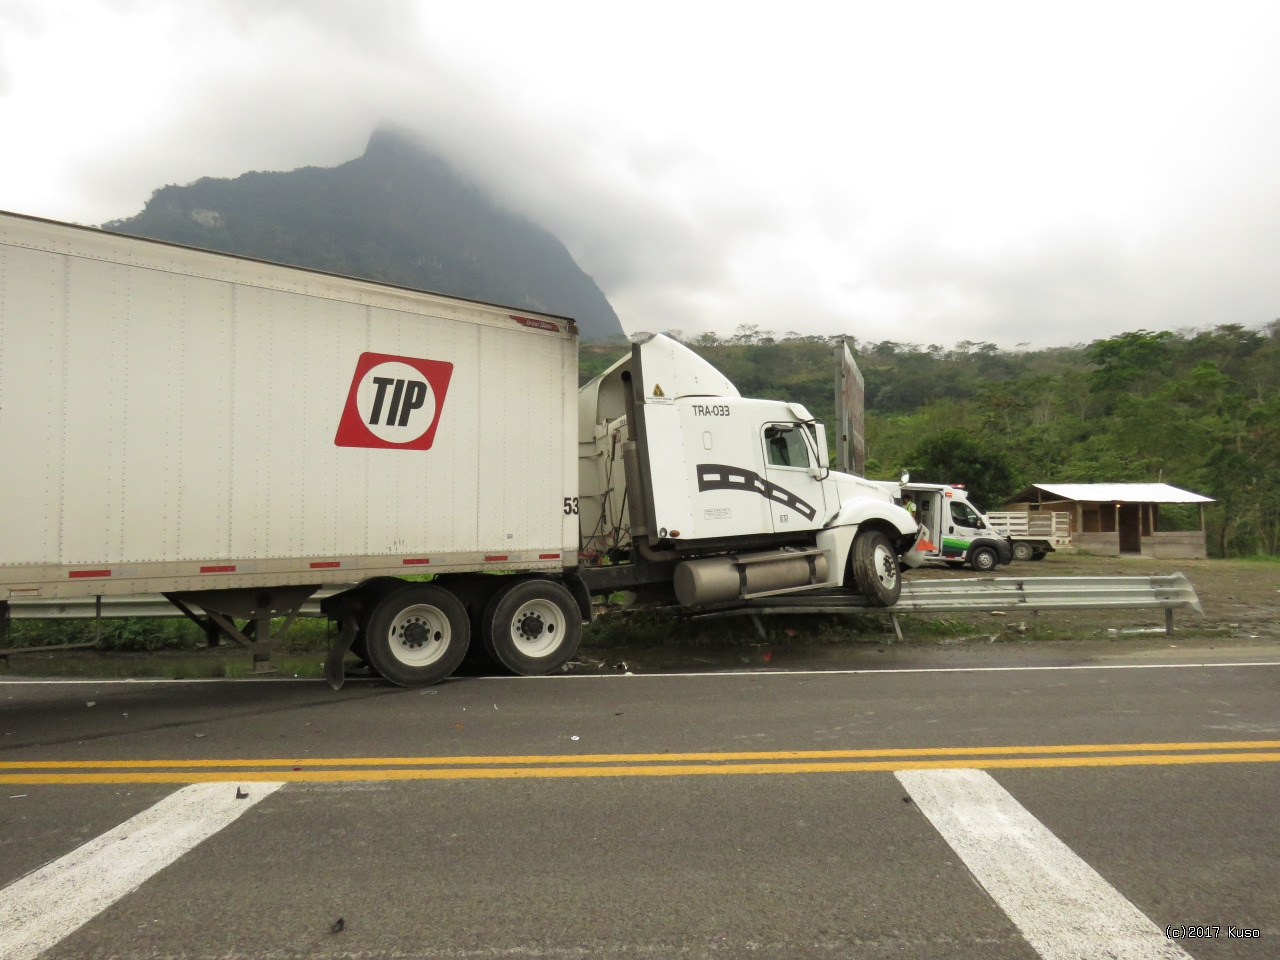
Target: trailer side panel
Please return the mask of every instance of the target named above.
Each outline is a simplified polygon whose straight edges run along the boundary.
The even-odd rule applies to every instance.
[[[564,498],[576,495],[576,331],[571,321],[0,213],[0,563],[0,596],[73,596],[355,580],[371,575],[479,569],[558,569],[576,564],[576,516],[566,516]]]

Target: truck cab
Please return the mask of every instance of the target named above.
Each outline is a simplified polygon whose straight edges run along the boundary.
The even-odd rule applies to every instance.
[[[704,607],[781,593],[843,586],[864,594],[874,605],[892,605],[900,592],[899,561],[916,540],[916,523],[878,484],[830,469],[825,428],[800,404],[777,400],[746,398],[718,371],[680,343],[660,335],[633,344],[632,352],[579,392],[580,519],[584,557],[607,558],[610,565],[633,564],[633,574],[616,573],[644,578],[644,568],[672,562],[676,567],[668,579],[681,606]]]
[[[963,485],[913,483],[904,475],[902,482],[887,485],[897,501],[914,513],[920,528],[920,536],[904,560],[910,567],[933,561],[955,566],[967,564],[978,572],[988,572],[1001,565],[1007,565],[1014,558],[1011,541],[995,528],[971,502]]]

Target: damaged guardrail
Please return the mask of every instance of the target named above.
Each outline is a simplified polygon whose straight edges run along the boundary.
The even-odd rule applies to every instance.
[[[999,611],[1042,611],[1072,609],[1164,609],[1166,632],[1172,633],[1174,611],[1189,610],[1204,614],[1191,582],[1181,573],[1155,576],[1042,577],[993,577],[904,581],[900,601],[892,608],[871,607],[865,597],[839,588],[748,600],[730,608],[708,609],[688,616],[694,619],[740,615],[881,613],[891,615],[896,633],[901,637],[897,614]],[[9,601],[8,612],[11,619],[77,619],[180,616],[180,612],[162,595]],[[332,587],[319,590],[301,608],[299,616],[321,617],[320,601],[343,588]]]
[[[746,602],[738,608],[707,611],[696,616],[707,617],[739,615],[885,613],[893,618],[896,632],[901,635],[896,615],[906,613],[945,613],[975,611],[1042,611],[1072,609],[1164,609],[1166,632],[1172,633],[1175,610],[1192,610],[1202,615],[1202,607],[1191,583],[1181,572],[1169,575],[1151,576],[1051,577],[996,577],[905,581],[898,603],[890,608],[871,607],[865,598],[838,589],[773,597]]]

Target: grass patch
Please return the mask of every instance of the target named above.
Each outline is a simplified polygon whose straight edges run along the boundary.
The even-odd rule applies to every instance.
[[[199,679],[250,677],[254,675],[251,657],[238,647],[228,646],[191,652],[155,651],[140,653],[101,653],[97,651],[56,651],[0,658],[0,675],[19,677],[58,677],[84,679]],[[266,676],[293,676],[318,678],[323,676],[323,654],[278,654],[271,659],[275,672]]]
[[[9,646],[16,650],[33,647],[54,646],[97,642],[96,651],[122,653],[197,651],[208,647],[205,634],[197,625],[184,618],[117,618],[98,621],[82,619],[62,620],[11,620],[9,631]],[[333,629],[327,620],[320,618],[298,618],[276,648],[284,653],[301,653],[327,650]],[[273,633],[283,625],[284,618],[276,618],[272,623]],[[234,646],[234,642],[224,638],[222,643]]]
[[[1247,566],[1253,568],[1263,568],[1280,567],[1280,556],[1276,555],[1257,554],[1247,557],[1231,558],[1231,562]]]

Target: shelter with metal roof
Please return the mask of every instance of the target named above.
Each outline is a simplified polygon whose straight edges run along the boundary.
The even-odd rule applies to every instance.
[[[1076,548],[1104,555],[1132,554],[1160,558],[1206,558],[1204,505],[1215,501],[1211,498],[1163,483],[1053,483],[1031,485],[1011,500],[1006,509],[1031,512],[1048,511],[1068,512],[1071,517],[1072,543]],[[1160,506],[1168,504],[1196,504],[1199,508],[1199,530],[1161,530]]]

